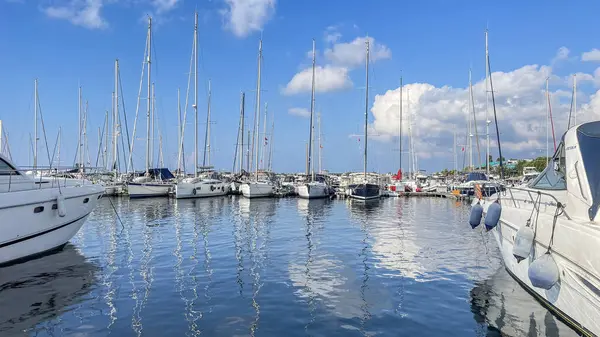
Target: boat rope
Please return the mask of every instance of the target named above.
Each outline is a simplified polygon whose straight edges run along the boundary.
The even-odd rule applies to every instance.
[[[541,193],[538,191],[536,200],[534,201],[532,211],[532,215],[530,216],[530,220],[533,216],[534,211],[536,211],[535,214],[535,219],[534,224],[532,229],[534,233],[533,240],[534,244],[537,236],[537,230],[541,201]],[[528,222],[529,224],[529,219]]]
[[[122,221],[117,211],[117,210],[112,201],[109,197],[108,199],[114,211],[117,218],[123,229],[124,229],[124,226]]]
[[[558,202],[557,205],[554,216],[553,221],[551,236],[549,241],[547,253],[550,253],[553,243],[556,225],[558,217],[564,214],[564,207],[562,203]]]

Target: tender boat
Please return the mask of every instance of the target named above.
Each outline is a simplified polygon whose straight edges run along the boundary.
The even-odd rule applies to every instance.
[[[0,215],[2,226],[0,233],[0,265],[14,262],[50,251],[60,249],[76,234],[95,207],[105,191],[101,185],[96,185],[87,180],[45,177],[32,178],[21,171],[5,157],[0,154]]]
[[[598,252],[600,241],[599,209],[600,205],[600,158],[597,153],[600,146],[600,120],[571,127],[565,134],[548,167],[526,186],[516,187],[507,187],[506,191],[474,200],[470,222],[475,228],[478,224],[477,219],[483,212],[486,228],[494,235],[503,257],[505,266],[511,276],[523,287],[558,316],[585,335],[600,335],[600,265],[600,256]]]

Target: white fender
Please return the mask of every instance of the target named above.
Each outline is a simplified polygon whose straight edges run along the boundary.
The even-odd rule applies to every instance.
[[[60,217],[64,217],[66,216],[66,212],[65,199],[63,195],[61,194],[62,195],[58,195],[56,199],[57,205],[58,214]]]

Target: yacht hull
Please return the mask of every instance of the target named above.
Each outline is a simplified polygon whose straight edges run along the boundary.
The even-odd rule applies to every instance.
[[[10,200],[3,200],[0,195],[0,218],[2,218],[2,235],[0,235],[0,265],[4,265],[17,262],[64,246],[79,230],[97,204],[104,191],[104,187],[97,185],[90,185],[86,187],[79,187],[75,188],[63,187],[60,192],[58,188],[42,189],[33,191],[23,191],[11,193]],[[57,195],[61,194],[65,197],[64,203],[65,216],[59,217],[57,206]]]
[[[528,272],[530,264],[535,260],[547,252],[548,233],[540,232],[529,257],[518,263],[513,254],[514,239],[518,230],[530,215],[531,210],[509,207],[507,201],[503,206],[502,216],[497,226],[490,231],[494,236],[501,253],[506,270],[520,285],[541,303],[567,324],[585,335],[600,335],[600,322],[597,318],[600,314],[600,285],[597,279],[560,253],[565,251],[561,239],[551,254],[558,266],[560,277],[559,282],[549,290],[534,287],[529,279]],[[540,213],[538,227],[551,225],[553,217]],[[588,244],[580,240],[571,240],[574,250],[580,244]],[[491,201],[487,200],[482,204],[485,216]],[[558,222],[557,227],[566,224]],[[570,235],[564,233],[560,238]]]
[[[128,194],[130,198],[142,198],[153,197],[168,196],[170,190],[172,185],[168,184],[141,183],[140,183],[128,183]]]
[[[181,182],[175,185],[175,193],[177,199],[190,198],[217,197],[229,194],[230,184],[223,182],[213,184],[209,185],[200,183],[187,183]]]
[[[274,185],[270,183],[262,182],[252,182],[250,183],[246,183],[242,184],[240,188],[243,196],[248,198],[271,197],[274,193]]]
[[[380,187],[374,184],[358,184],[350,187],[350,197],[354,199],[361,200],[371,200],[380,198],[381,194]]]
[[[313,199],[324,198],[329,197],[329,189],[327,185],[323,184],[313,184],[307,183],[309,184],[298,185],[296,192],[300,198],[307,199]]]

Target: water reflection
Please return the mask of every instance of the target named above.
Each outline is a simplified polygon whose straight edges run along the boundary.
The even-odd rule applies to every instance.
[[[61,251],[42,258],[24,263],[2,268],[0,275],[0,335],[7,336],[22,334],[43,322],[58,316],[69,310],[70,306],[82,302],[87,294],[95,287],[99,270],[98,266],[85,260],[73,245],[68,245]],[[51,325],[48,329],[52,329]]]
[[[560,321],[538,303],[532,300],[531,296],[515,282],[509,274],[502,268],[488,280],[477,282],[470,292],[470,302],[474,320],[478,323],[480,335],[489,336],[545,336],[552,337],[579,336],[575,332]]]

